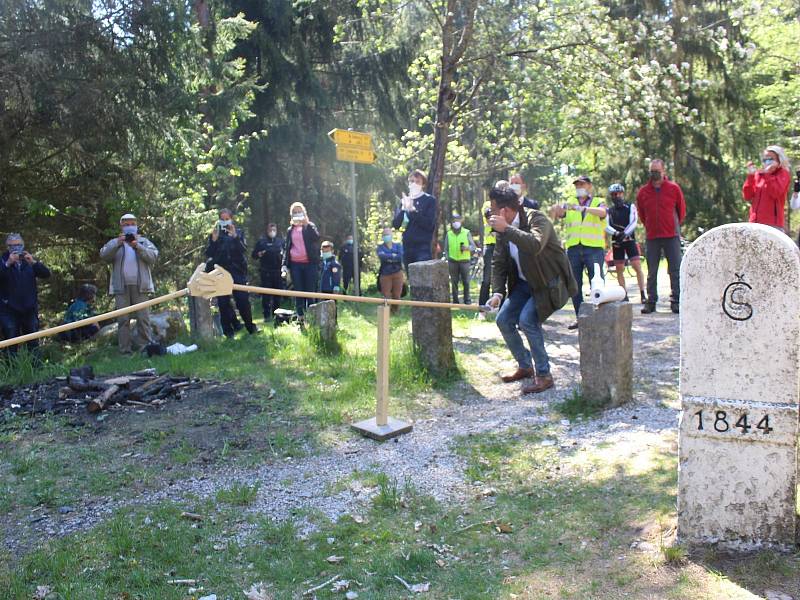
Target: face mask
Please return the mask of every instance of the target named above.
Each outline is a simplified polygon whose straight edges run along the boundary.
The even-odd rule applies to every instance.
[[[383,242],[387,244],[392,243],[393,239],[393,236],[391,235],[383,235],[382,240],[383,238]]]
[[[218,222],[220,226],[220,227],[225,228],[232,224],[232,220],[229,219],[227,220],[220,219]]]
[[[522,188],[521,184],[512,184],[508,187],[513,191],[519,196],[522,192]]]
[[[292,215],[292,220],[295,224],[299,224],[303,222],[305,218],[305,217],[304,213],[296,213]]]
[[[453,229],[457,230],[461,228],[461,222],[453,222]]]
[[[23,252],[24,250],[24,244],[12,244],[8,246],[8,248],[10,253],[16,253],[18,254]]]
[[[333,256],[333,252],[327,251],[323,252],[322,251],[322,255],[323,259],[329,259]]]
[[[770,158],[766,158],[762,161],[765,167],[768,167],[775,163],[774,159]]]
[[[346,244],[349,245],[353,245],[354,241],[352,239],[348,239],[347,241],[346,239]]]
[[[588,197],[589,193],[586,189],[582,188],[578,188],[577,190],[576,188],[576,197],[580,199],[583,198]]]
[[[127,235],[128,234],[134,234],[134,235],[138,233],[138,226],[136,225],[124,225],[126,226],[122,226],[122,232]]]
[[[651,181],[657,181],[661,180],[661,172],[659,171],[650,171],[649,173],[649,177]]]
[[[274,239],[276,236],[276,232],[275,230],[271,230],[268,232],[268,236],[270,239]]]
[[[624,200],[622,196],[618,196],[614,195],[613,197],[612,195],[612,200],[615,205],[622,205]]]
[[[422,192],[422,188],[420,184],[410,182],[409,185],[409,194],[412,196],[416,196],[420,194]]]

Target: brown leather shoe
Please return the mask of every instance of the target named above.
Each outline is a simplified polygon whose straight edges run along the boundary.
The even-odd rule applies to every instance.
[[[522,387],[522,394],[537,393],[542,392],[554,386],[554,380],[551,374],[540,376],[536,376],[532,384]]]
[[[527,378],[534,377],[535,372],[533,368],[526,369],[518,368],[513,374],[500,376],[504,383],[509,383],[519,381]]]

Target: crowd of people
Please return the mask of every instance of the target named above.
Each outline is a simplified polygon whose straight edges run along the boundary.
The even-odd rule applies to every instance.
[[[657,272],[662,255],[666,259],[671,288],[670,310],[680,312],[681,225],[686,217],[686,202],[680,186],[668,177],[664,160],[654,159],[649,162],[648,179],[630,203],[620,182],[610,184],[607,197],[595,195],[593,180],[586,174],[573,179],[574,199],[551,206],[546,214],[529,194],[522,174],[516,173],[494,184],[480,212],[483,219],[482,248],[457,212],[452,214],[444,240],[435,241],[439,212],[438,199],[426,192],[427,176],[418,169],[408,175],[408,187],[374,251],[379,262],[377,287],[382,297],[398,299],[404,295],[409,264],[432,259],[439,250],[448,263],[453,303],[458,303],[460,287],[464,304],[471,304],[470,286],[472,257],[482,254],[483,266],[478,303],[488,311],[497,311],[497,325],[518,367],[502,379],[507,382],[531,378],[524,392],[536,393],[553,386],[541,323],[571,299],[576,316],[583,301],[583,278],[605,277],[604,266],[613,264],[619,284],[625,289],[624,267],[630,264],[637,277],[643,315],[655,312],[658,299]],[[276,223],[270,223],[249,256],[258,262],[261,287],[311,292],[346,293],[360,275],[352,260],[357,253],[359,265],[363,256],[348,234],[337,254],[332,240],[323,239],[303,203],[293,202],[289,208],[290,223],[282,238]],[[0,328],[5,339],[39,330],[37,280],[50,277],[50,270],[26,248],[21,234],[11,232],[6,239],[7,250],[0,258]],[[143,302],[155,289],[151,270],[160,256],[155,244],[139,232],[136,216],[127,213],[119,219],[120,232],[100,249],[99,257],[110,265],[109,292],[117,309]],[[749,221],[783,229],[786,199],[793,180],[785,150],[770,145],[763,151],[761,168],[749,162],[741,195],[750,208]],[[207,271],[218,265],[229,271],[235,284],[248,284],[248,247],[244,231],[236,224],[232,210],[222,208],[206,242]],[[234,291],[232,295],[217,298],[221,330],[228,338],[244,327],[250,334],[257,333],[248,292]],[[93,315],[97,287],[85,283],[63,318],[67,324]],[[126,354],[134,351],[129,315],[117,318],[119,351]],[[147,308],[135,313],[138,340],[146,344],[155,342]],[[76,343],[97,334],[97,324],[62,333],[61,340]],[[263,294],[261,301],[264,322],[271,322],[282,297]],[[645,287],[640,247],[634,234],[640,221],[644,228],[648,273]],[[800,174],[798,170],[790,203],[791,209],[800,209]],[[302,320],[312,299],[296,297],[295,314]],[[552,223],[563,221],[563,242]]]

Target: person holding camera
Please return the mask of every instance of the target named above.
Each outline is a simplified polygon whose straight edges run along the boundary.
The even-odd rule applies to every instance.
[[[791,178],[790,164],[783,148],[775,145],[766,147],[762,155],[762,168],[757,168],[752,161],[747,163],[747,175],[742,190],[743,199],[750,205],[749,214],[749,222],[765,224],[779,229],[784,230],[785,205]]]
[[[29,252],[25,250],[24,241],[20,233],[10,233],[6,239],[7,250],[0,258],[0,329],[5,340],[38,331],[39,327],[37,278],[46,279],[50,277],[50,270]],[[33,350],[38,346],[38,340],[27,342],[28,349]],[[8,350],[9,355],[16,353],[16,347],[12,346]]]
[[[234,224],[232,210],[223,207],[218,213],[218,221],[211,232],[205,254],[208,260],[207,268],[218,265],[226,270],[231,274],[234,284],[247,285],[247,248],[244,232]],[[217,300],[220,316],[220,320],[224,335],[228,338],[232,338],[236,330],[240,329],[231,300],[234,301],[247,330],[251,334],[257,333],[258,329],[252,319],[252,311],[248,293],[236,290],[231,296],[219,296]]]
[[[476,247],[470,231],[462,226],[462,219],[459,214],[453,213],[451,224],[444,241],[444,254],[447,258],[451,283],[452,299],[454,304],[458,304],[458,295],[459,281],[462,284],[465,304],[470,304],[470,261],[472,253],[476,251]]]
[[[267,230],[267,235],[259,239],[252,253],[252,258],[259,260],[259,266],[261,285],[268,288],[277,289],[284,289],[284,280],[281,273],[281,269],[285,244],[283,238],[277,236],[277,224],[269,223]],[[272,320],[275,309],[280,307],[280,296],[268,295],[262,295],[262,310],[265,323]]]
[[[115,298],[115,309],[124,308],[147,300],[147,295],[155,291],[150,269],[156,262],[159,252],[152,242],[138,233],[137,219],[133,214],[127,213],[120,218],[120,235],[108,241],[100,250],[100,256],[103,261],[113,264],[109,285],[109,294]],[[120,352],[124,354],[132,354],[132,342],[130,328],[131,314],[118,317],[118,343]],[[145,308],[136,312],[136,323],[140,338],[147,344],[154,342],[150,320],[149,309]]]
[[[523,387],[522,393],[538,393],[553,387],[554,382],[545,345],[542,325],[551,314],[562,307],[578,289],[566,254],[551,221],[539,210],[527,210],[520,205],[517,194],[510,189],[494,187],[490,193],[492,215],[488,221],[498,237],[492,263],[492,282],[493,294],[486,304],[492,311],[500,308],[495,321],[517,364],[517,371],[501,377],[507,383],[533,378],[532,383]],[[529,349],[525,348],[520,331],[527,337]]]
[[[293,202],[290,207],[291,224],[286,234],[286,248],[284,254],[283,272],[291,274],[292,283],[295,290],[307,292],[316,292],[319,278],[320,248],[320,234],[315,224],[308,219],[308,214],[304,205],[299,202]],[[296,312],[298,317],[302,318],[307,307],[315,301],[310,299],[296,297],[295,302]]]

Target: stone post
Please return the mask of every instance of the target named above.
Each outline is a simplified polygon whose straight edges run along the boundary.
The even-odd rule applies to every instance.
[[[308,306],[306,313],[306,320],[309,326],[313,328],[319,337],[319,342],[324,349],[333,351],[338,349],[337,330],[337,309],[336,302],[332,300],[322,300]]]
[[[581,383],[582,398],[591,405],[602,407],[615,407],[632,400],[633,355],[632,332],[632,308],[630,303],[618,301],[601,304],[596,307],[593,303],[583,302],[580,308],[578,319]]]
[[[411,307],[413,341],[426,368],[433,373],[441,373],[452,369],[455,364],[453,345],[451,309]],[[409,275],[412,300],[443,302],[450,302],[449,278],[448,265],[445,261],[432,260],[413,263],[409,264]]]
[[[215,337],[216,333],[211,307],[211,300],[203,298],[199,296],[188,296],[190,323],[190,332],[191,336],[194,341],[199,341],[211,339]]]
[[[682,408],[679,431],[678,540],[691,544],[716,544],[727,549],[746,550],[762,547],[793,548],[796,540],[798,401],[800,385],[800,253],[791,239],[777,229],[750,223],[723,225],[704,234],[688,248],[681,267],[681,350],[680,385]]]

